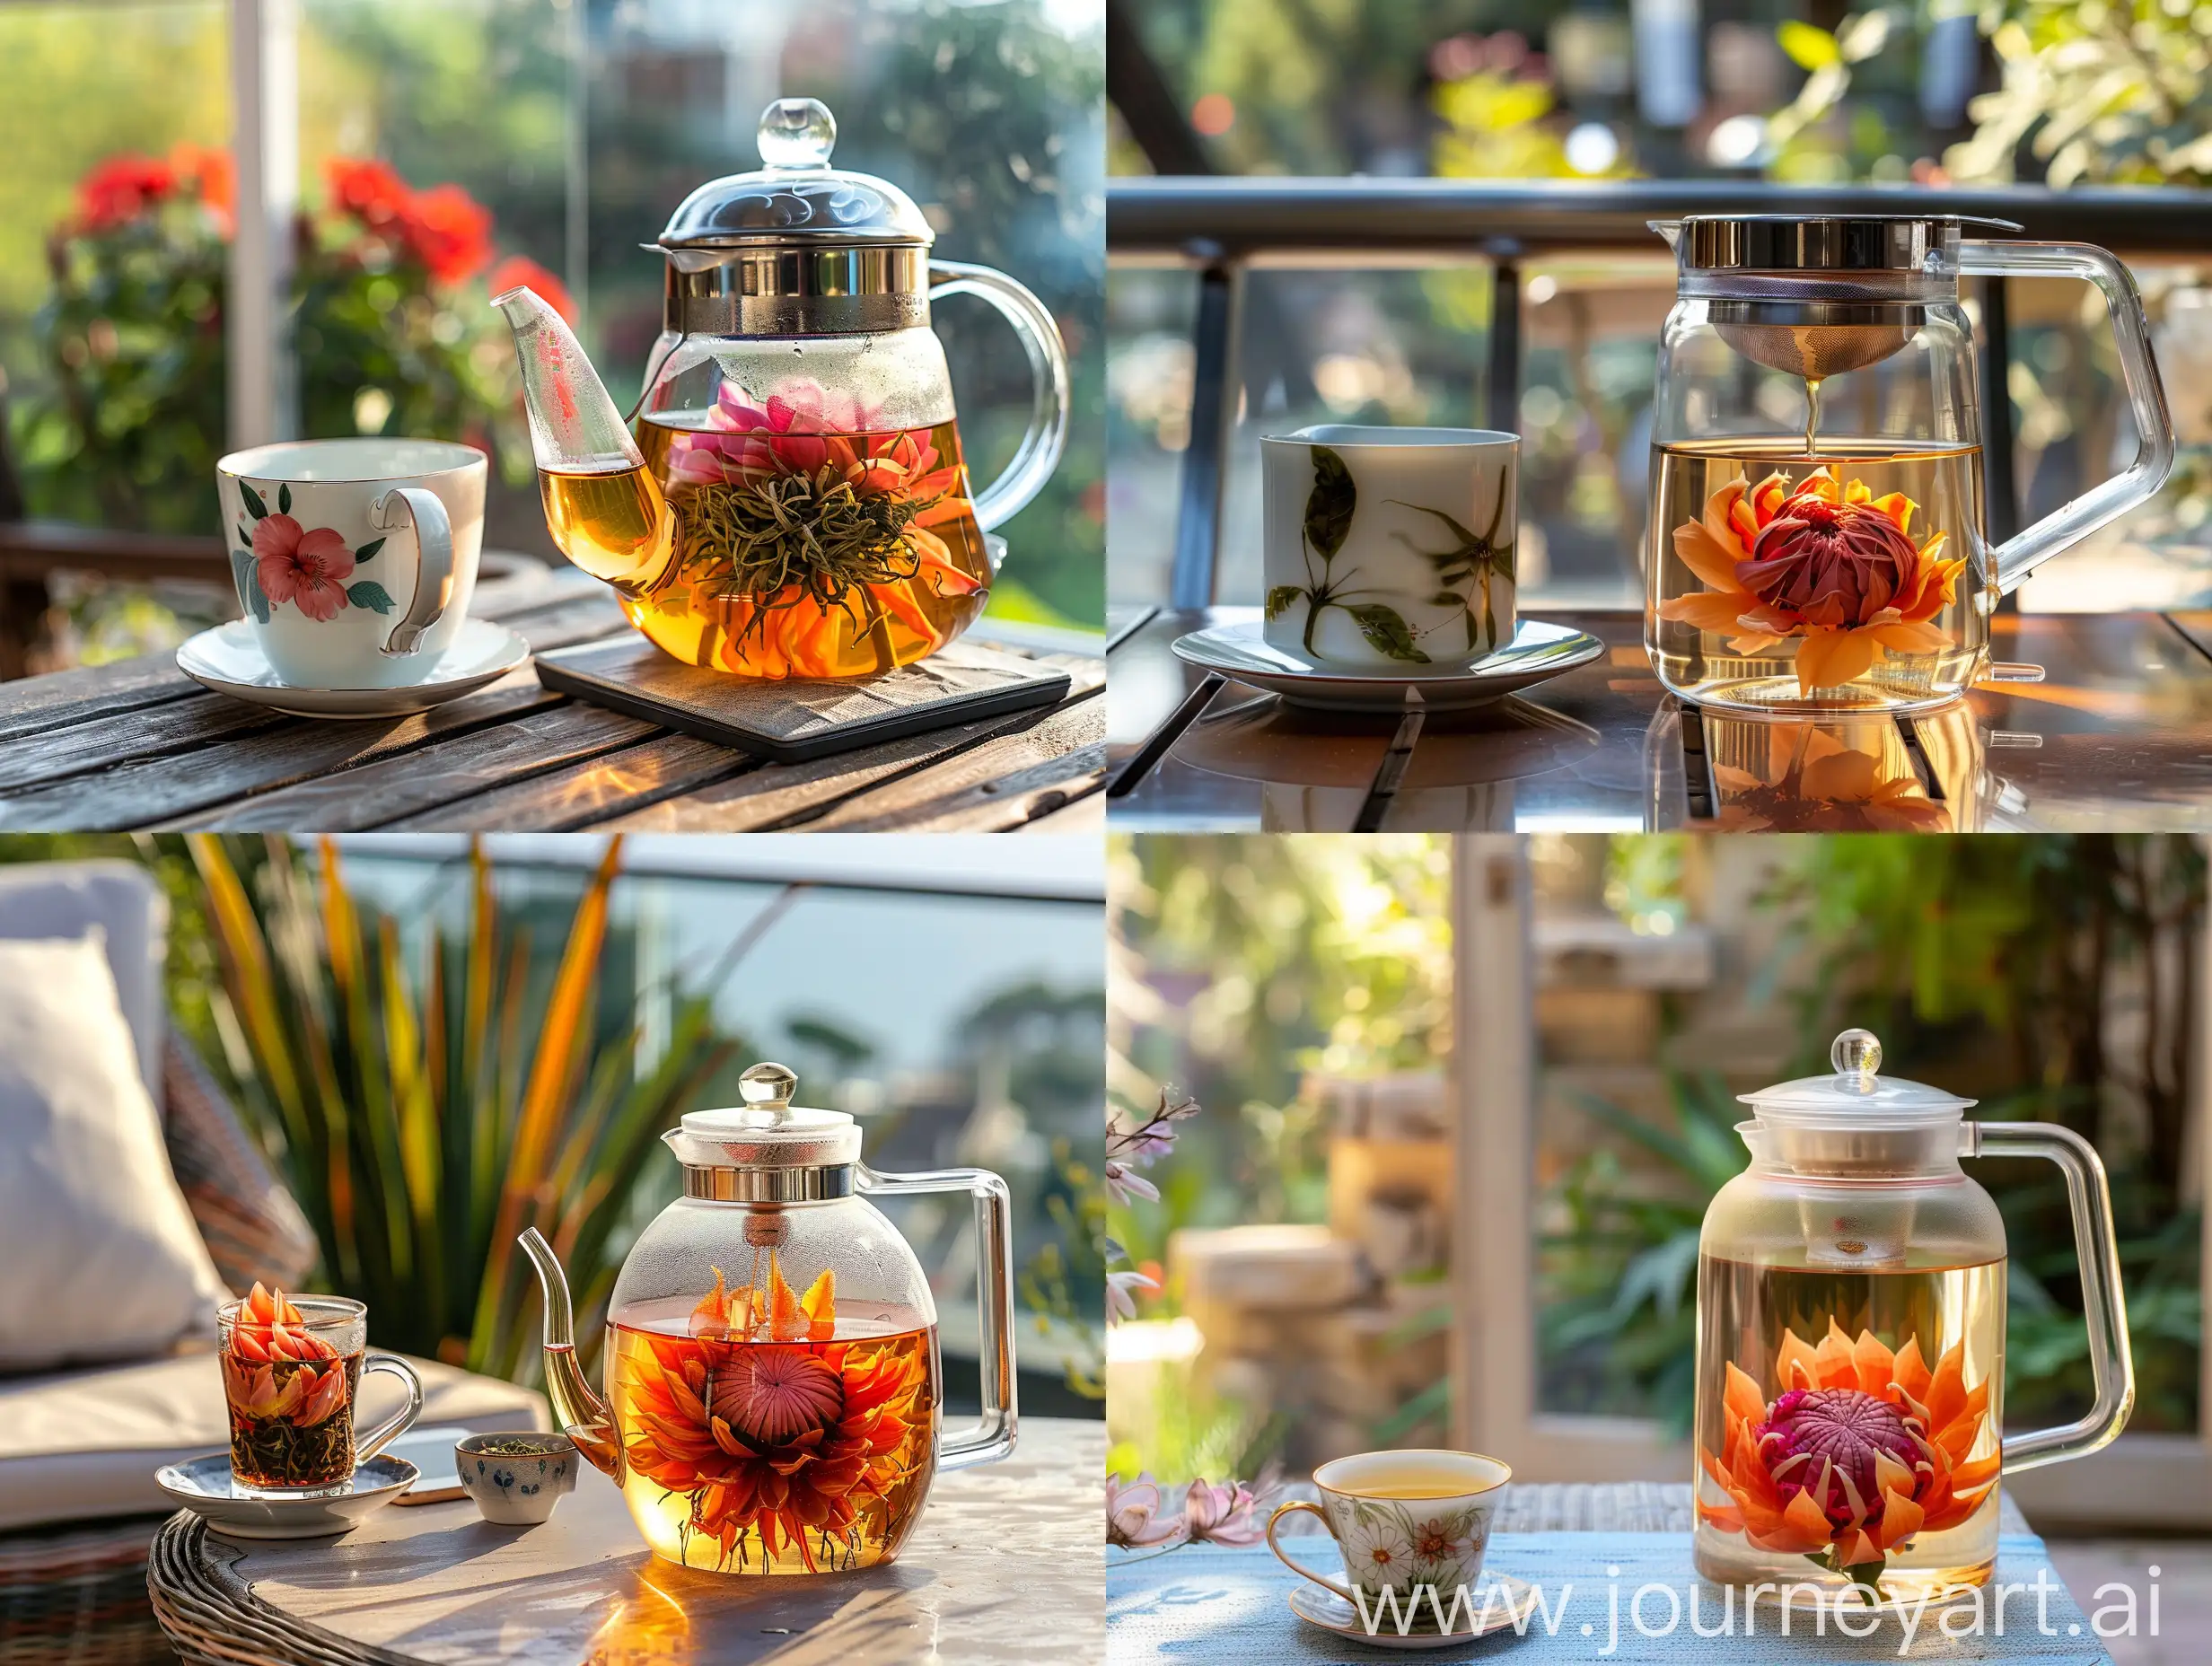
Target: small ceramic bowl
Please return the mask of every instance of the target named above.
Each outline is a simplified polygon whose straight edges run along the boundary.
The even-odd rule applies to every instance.
[[[559,1498],[575,1487],[581,1455],[566,1434],[523,1432],[481,1434],[460,1440],[455,1446],[457,1477],[487,1521],[498,1524],[533,1525],[549,1520]]]

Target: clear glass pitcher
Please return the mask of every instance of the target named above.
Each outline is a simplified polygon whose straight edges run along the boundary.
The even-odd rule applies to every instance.
[[[1880,1043],[1856,1029],[1836,1038],[1832,1075],[1801,1079],[1746,1096],[1754,1118],[1738,1127],[1753,1160],[1709,1205],[1700,1235],[1696,1365],[1696,1567],[1709,1579],[1788,1602],[1792,1586],[1829,1597],[1855,1588],[1881,1601],[1986,1583],[1997,1559],[2000,1475],[2094,1452],[2119,1434],[2133,1405],[2134,1380],[2105,1172],[2089,1143],[2058,1125],[1962,1120],[1972,1101],[1879,1074]],[[2002,1420],[2007,1242],[1997,1205],[1960,1167],[1961,1157],[2046,1157],[2062,1171],[2071,1207],[2097,1398],[2076,1423],[2006,1438]]]
[[[984,609],[994,573],[983,534],[1028,504],[1056,469],[1070,409],[1067,364],[1054,317],[1030,291],[997,270],[929,259],[935,233],[922,210],[895,184],[830,167],[836,122],[818,101],[788,98],[770,104],[758,128],[762,170],[710,181],[684,199],[654,245],[667,259],[663,329],[654,349],[633,432],[557,313],[527,287],[495,297],[514,332],[548,528],[568,559],[614,587],[631,622],[668,653],[691,664],[769,679],[861,677],[920,660],[962,633]],[[992,304],[1014,328],[1033,373],[1029,425],[1005,472],[979,494],[970,487],[944,352],[929,322],[934,301],[968,294]]]
[[[1006,1457],[1016,1442],[1008,1193],[999,1176],[979,1169],[883,1175],[860,1162],[861,1133],[847,1114],[791,1106],[797,1078],[782,1065],[759,1064],[743,1073],[743,1107],[689,1113],[663,1137],[682,1165],[684,1193],[647,1226],[624,1261],[608,1302],[601,1397],[575,1362],[569,1289],[552,1249],[534,1227],[521,1237],[543,1285],[545,1380],[557,1418],[586,1457],[617,1482],[640,1533],[656,1556],[698,1569],[753,1575],[847,1572],[891,1561],[917,1524],[935,1473]],[[939,1427],[943,1390],[936,1312],[922,1265],[869,1197],[951,1191],[973,1197],[979,1244],[982,1420],[948,1436]]]
[[[2016,231],[2009,223],[1942,215],[1821,217],[1700,215],[1654,224],[1678,256],[1678,298],[1663,331],[1655,386],[1647,542],[1646,644],[1657,676],[1673,693],[1703,705],[1757,711],[1918,710],[1953,699],[1989,671],[1989,620],[1997,601],[2050,557],[2157,492],[2173,466],[2175,440],[2136,283],[2116,257],[2093,245],[1962,238],[1962,230]],[[2000,545],[1988,539],[1977,353],[1958,290],[1962,275],[2073,276],[2095,285],[2110,311],[2137,452],[2127,469]]]

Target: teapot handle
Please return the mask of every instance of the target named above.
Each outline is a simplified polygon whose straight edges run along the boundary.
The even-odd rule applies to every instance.
[[[2003,1473],[2010,1473],[2094,1452],[2117,1437],[2133,1408],[2135,1379],[2106,1172],[2094,1148],[2078,1134],[2055,1124],[1967,1121],[1962,1124],[1962,1156],[2035,1156],[2056,1162],[2064,1176],[2075,1233],[2095,1395],[2094,1406],[2077,1421],[2003,1439]]]
[[[1030,290],[992,267],[934,259],[930,262],[932,303],[952,295],[971,294],[988,303],[1007,318],[1022,342],[1032,373],[1033,400],[1029,425],[1013,460],[996,479],[972,497],[971,507],[979,527],[987,530],[1004,523],[1031,502],[1056,469],[1064,447],[1070,412],[1069,373],[1062,338],[1053,315]]]
[[[856,1165],[856,1188],[865,1196],[891,1196],[964,1190],[973,1197],[977,1234],[981,1396],[981,1417],[974,1428],[938,1438],[935,1464],[942,1471],[997,1460],[1013,1453],[1017,1432],[1016,1387],[1012,1340],[1013,1285],[1009,1195],[1005,1180],[996,1173],[973,1168],[902,1174],[878,1173],[863,1163]]]
[[[1971,275],[2072,276],[2092,283],[2102,295],[2112,324],[2123,385],[2137,435],[2137,455],[2125,469],[2002,543],[1993,552],[1999,593],[2011,593],[2043,561],[2151,497],[2164,485],[2175,463],[2176,442],[2167,401],[2153,354],[2141,295],[2130,272],[2118,258],[2100,247],[2081,243],[1964,240],[1958,246],[1960,272]]]

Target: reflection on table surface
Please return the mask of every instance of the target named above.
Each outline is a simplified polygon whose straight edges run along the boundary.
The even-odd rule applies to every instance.
[[[2212,826],[2212,611],[2000,616],[1993,623],[1995,659],[2043,667],[2042,682],[1984,683],[1954,706],[1905,719],[1861,714],[1816,720],[1761,720],[1684,708],[1649,671],[1636,612],[1545,614],[1604,640],[1606,655],[1483,711],[1425,716],[1395,787],[1383,764],[1400,726],[1394,717],[1300,710],[1233,680],[1221,687],[1155,762],[1130,768],[1201,680],[1170,651],[1186,631],[1258,616],[1255,608],[1124,613],[1109,661],[1108,737],[1111,826],[1124,831],[1345,831],[1357,825],[1397,830],[2032,831],[2197,829]]]
[[[975,1662],[1103,1662],[1104,1630],[1098,1524],[1103,1504],[1103,1425],[1073,1420],[1025,1418],[1015,1454],[1002,1462],[937,1477],[915,1533],[896,1562],[851,1576],[749,1578],[695,1571],[655,1559],[645,1548],[612,1483],[590,1470],[546,1525],[526,1530],[488,1526],[466,1502],[380,1511],[344,1539],[244,1544],[207,1538],[206,1555],[233,1562],[224,1583],[248,1583],[258,1622],[274,1624],[290,1644],[294,1629],[310,1627],[324,1644],[296,1658],[506,1662],[520,1666],[566,1666],[581,1660],[728,1666],[771,1660],[873,1666],[941,1657]]]

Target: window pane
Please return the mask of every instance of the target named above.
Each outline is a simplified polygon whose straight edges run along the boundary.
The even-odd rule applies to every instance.
[[[1168,597],[1180,504],[1181,458],[1189,440],[1198,281],[1195,273],[1180,269],[1119,268],[1107,280],[1108,409],[1107,433],[1110,504],[1109,599],[1116,602],[1154,603]]]

